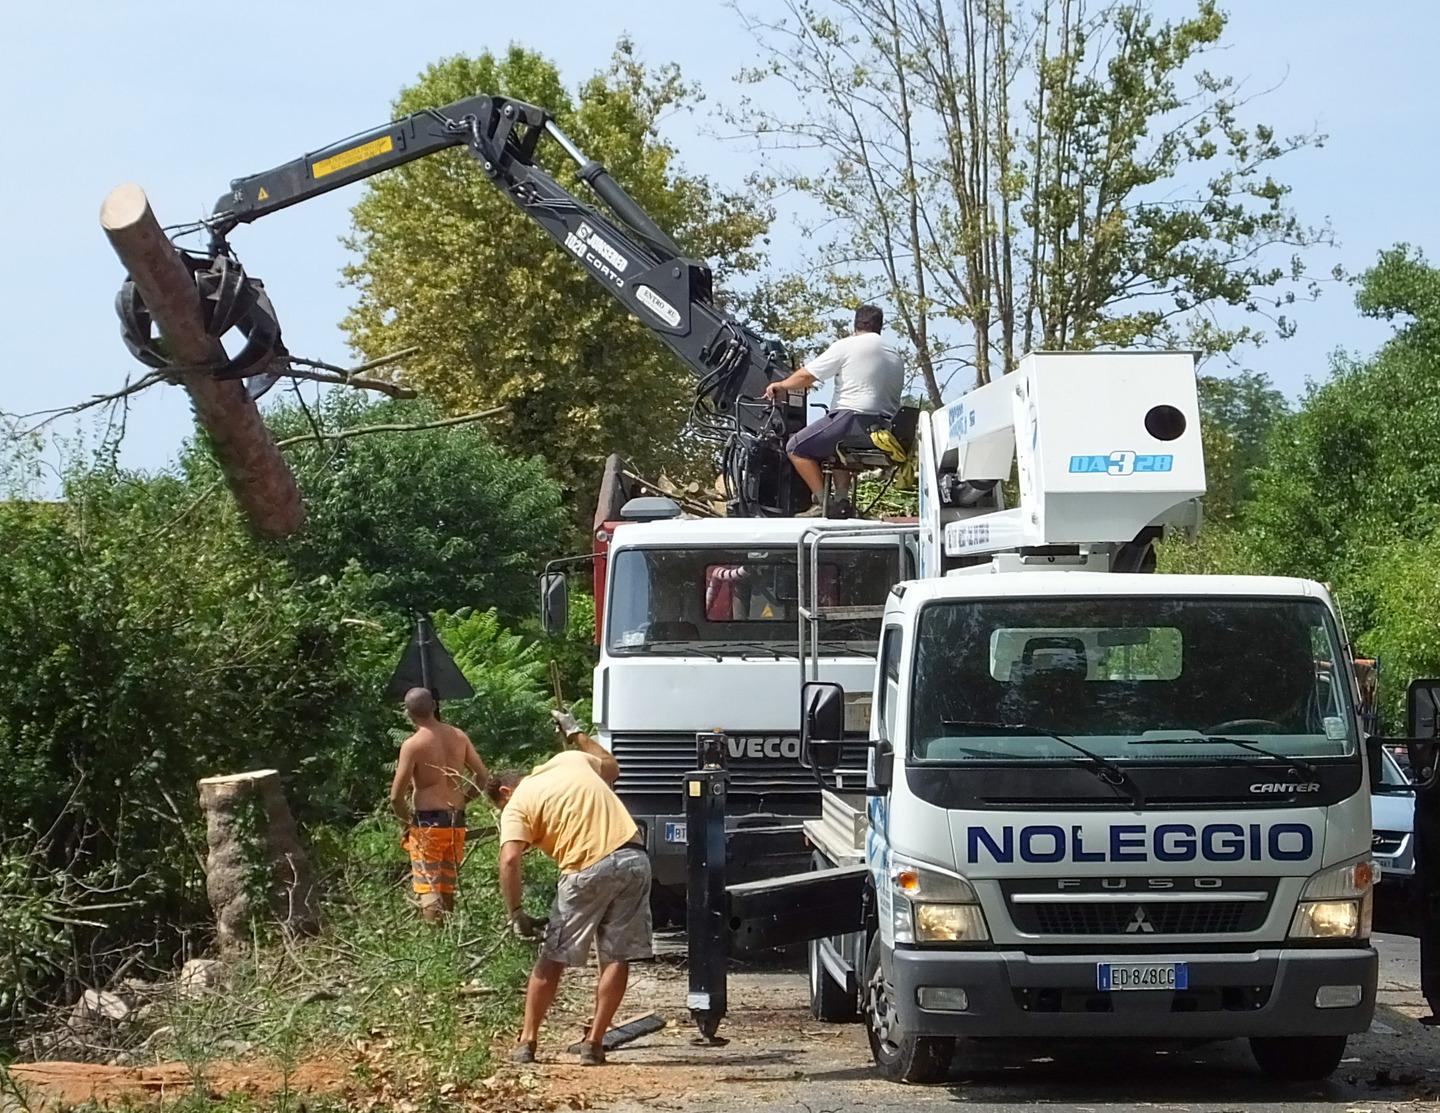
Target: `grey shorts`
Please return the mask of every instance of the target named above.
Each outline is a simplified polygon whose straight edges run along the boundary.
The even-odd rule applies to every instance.
[[[872,427],[885,424],[885,419],[875,415],[846,410],[834,410],[792,435],[787,444],[787,452],[800,457],[820,461],[834,458],[837,446],[843,441],[866,440]]]
[[[574,967],[586,963],[593,939],[601,963],[634,961],[653,957],[652,924],[650,906],[651,869],[645,849],[626,845],[585,870],[561,876],[540,957]]]

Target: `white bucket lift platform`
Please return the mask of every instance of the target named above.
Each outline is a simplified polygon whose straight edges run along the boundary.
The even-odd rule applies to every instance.
[[[956,478],[972,485],[1008,479],[1013,462],[1018,465],[1019,506],[944,521],[943,545],[946,558],[1067,550],[1079,556],[1103,553],[1139,538],[1150,527],[1194,528],[1199,522],[1199,499],[1205,492],[1204,463],[1193,355],[1186,353],[1032,353],[1016,370],[930,415],[932,444],[943,445],[937,463],[953,464]]]

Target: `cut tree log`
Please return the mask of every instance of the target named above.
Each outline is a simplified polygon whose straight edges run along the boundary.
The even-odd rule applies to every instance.
[[[277,923],[289,933],[308,933],[318,926],[314,879],[276,770],[261,770],[202,779],[198,783],[200,801],[207,820],[208,855],[206,865],[207,895],[216,918],[217,939],[223,951],[233,951],[248,942],[253,920]]]
[[[189,395],[196,420],[208,436],[227,483],[257,534],[276,540],[297,532],[303,521],[303,507],[295,479],[241,380],[221,381],[202,370],[185,370],[176,375]],[[158,222],[141,187],[127,183],[112,190],[101,206],[100,222],[112,246],[133,280],[166,344],[167,352],[181,368],[220,367],[228,359],[218,339],[207,334],[200,298],[190,273]]]

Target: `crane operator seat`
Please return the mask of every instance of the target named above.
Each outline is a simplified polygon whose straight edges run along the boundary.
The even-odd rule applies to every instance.
[[[902,406],[891,420],[876,416],[866,419],[867,428],[865,435],[844,439],[837,445],[833,461],[827,462],[827,470],[839,469],[854,474],[866,471],[904,467],[913,448],[918,427],[920,409],[915,406]]]

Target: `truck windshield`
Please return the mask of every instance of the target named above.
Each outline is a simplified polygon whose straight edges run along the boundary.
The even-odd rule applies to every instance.
[[[799,599],[794,548],[704,548],[625,549],[615,554],[608,598],[608,650],[613,655],[794,655],[796,644]],[[901,579],[896,546],[821,549],[820,601],[823,606],[855,607],[872,613],[828,618],[820,622],[819,637],[831,653],[873,655],[878,641],[879,613],[892,585]]]
[[[1009,761],[1069,762],[1075,754],[1052,735],[1060,735],[1113,762],[1266,762],[1278,757],[1342,757],[1356,753],[1356,731],[1348,674],[1333,664],[1345,660],[1329,610],[1318,602],[1294,599],[1099,597],[937,602],[922,609],[915,652],[910,753],[919,762]]]

